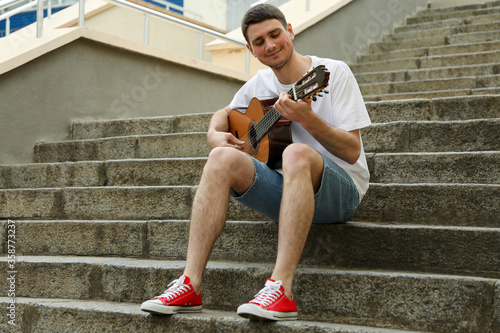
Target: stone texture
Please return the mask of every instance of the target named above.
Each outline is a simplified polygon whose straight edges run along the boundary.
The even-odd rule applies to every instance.
[[[213,113],[199,114],[161,117],[138,118],[122,120],[96,121],[73,121],[71,129],[71,140],[92,139],[110,137],[138,135],[164,134],[184,132],[206,132],[211,117]]]
[[[63,211],[63,216],[70,216],[74,219],[108,219],[117,220],[130,219],[134,220],[153,219],[184,219],[189,216],[193,195],[191,186],[179,186],[177,187],[112,187],[90,188],[67,188],[63,193],[64,206]]]
[[[363,129],[363,140],[365,152],[454,152],[477,151],[493,151],[498,150],[498,142],[500,142],[500,123],[499,119],[487,119],[485,120],[449,121],[445,122],[441,121],[417,121],[411,122],[403,121],[381,124],[374,124],[367,128]],[[469,133],[474,133],[473,137]]]
[[[34,190],[32,189],[0,190],[0,219],[14,219],[12,220],[27,218],[39,218],[46,216],[56,217],[60,215],[62,201],[61,196],[61,191],[57,189]]]
[[[492,313],[492,302],[495,280],[437,275],[384,273],[360,271],[345,271],[326,269],[300,268],[296,275],[294,292],[302,320],[310,320],[332,322],[342,322],[346,324],[397,327],[410,330],[467,332],[471,330],[484,331],[493,324],[492,317],[482,317],[486,313]],[[164,289],[167,282],[181,274],[182,262],[147,261],[116,258],[102,259],[64,257],[60,258],[38,258],[25,257],[18,261],[18,296],[38,297],[91,298],[137,303]],[[271,265],[254,265],[235,263],[213,263],[208,264],[204,280],[204,305],[208,308],[232,311],[240,304],[248,301],[262,286],[265,280],[271,273]],[[25,279],[29,275],[35,275],[36,279]],[[312,282],[316,287],[310,288]]]
[[[497,174],[500,174],[500,153],[496,152],[474,152],[464,153],[460,152],[458,153],[405,153],[374,154],[368,158],[371,160],[370,167],[371,174],[370,181],[374,183],[465,183],[490,184],[500,184],[500,179]]]
[[[347,268],[384,269],[470,275],[500,278],[500,258],[496,246],[500,240],[500,229],[496,228],[403,226],[350,222],[343,225],[313,225],[301,259],[301,266],[312,266]],[[136,257],[169,260],[185,260],[188,238],[189,220],[149,221],[62,221],[16,221],[17,245],[16,251],[20,255],[63,255]],[[273,222],[230,221],[214,246],[210,260],[244,262],[273,262],[277,251],[278,224]]]
[[[83,221],[51,220],[49,221],[16,221],[16,254],[49,255],[55,255],[59,254],[89,256],[132,256],[141,257],[147,249],[146,222],[136,221]]]
[[[120,138],[115,138],[96,140],[86,140],[72,141],[53,143],[40,143],[35,146],[35,162],[41,163],[48,162],[81,161],[133,158],[136,157],[137,137],[122,137]]]
[[[496,333],[500,332],[500,283],[498,280],[495,286],[494,307],[493,317],[494,321],[492,328],[492,333]]]
[[[197,185],[201,177],[203,167],[206,162],[206,158],[186,158],[182,159],[142,159],[122,161],[109,161],[105,163],[107,180],[107,186],[129,186],[190,185]]]
[[[82,186],[102,186],[105,182],[105,177],[104,164],[101,162],[79,162],[75,163],[53,163],[37,164],[11,165],[0,165],[0,188],[28,188],[51,187]]]
[[[170,158],[177,157],[207,157],[211,149],[207,142],[206,133],[191,133],[189,134],[177,134],[158,136],[141,136],[138,141],[138,145],[137,158],[148,158],[165,157]]]
[[[492,95],[490,96],[475,96],[455,98],[445,98],[433,99],[430,101],[431,113],[434,117],[443,121],[450,120],[482,119],[494,118],[498,118],[498,110],[500,110],[500,96],[496,95]]]
[[[16,311],[18,315],[15,326],[11,326],[5,321],[0,322],[0,327],[2,331],[15,333],[20,332],[101,332],[115,331],[146,332],[216,332],[220,333],[241,332],[271,332],[276,333],[301,332],[324,333],[328,332],[345,333],[361,332],[366,333],[412,333],[407,331],[368,327],[302,321],[294,322],[282,322],[276,323],[261,321],[250,321],[239,317],[233,312],[224,312],[204,309],[203,313],[185,314],[174,316],[153,316],[140,311],[140,304],[122,304],[103,301],[90,301],[55,299],[18,298]],[[0,314],[5,318],[6,307],[10,299],[0,297]]]
[[[371,184],[370,189],[363,199],[354,217],[357,221],[383,222],[396,221],[403,224],[463,226],[476,226],[499,227],[498,212],[500,208],[500,204],[497,199],[500,194],[500,185],[450,184]]]

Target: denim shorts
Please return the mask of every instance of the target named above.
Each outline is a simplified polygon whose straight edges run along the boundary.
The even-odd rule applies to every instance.
[[[319,189],[315,196],[315,210],[313,222],[318,224],[343,223],[351,219],[359,202],[359,193],[352,179],[347,172],[330,159],[323,155],[324,165],[321,184]],[[242,204],[259,212],[271,219],[277,222],[279,219],[279,215],[283,185],[283,176],[278,172],[270,168],[265,164],[252,157],[255,168],[255,180],[249,189],[244,193],[240,195],[231,189],[231,197]]]

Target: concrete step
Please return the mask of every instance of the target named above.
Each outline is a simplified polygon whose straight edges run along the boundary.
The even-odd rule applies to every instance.
[[[386,225],[370,223],[350,222],[340,225],[313,225],[301,258],[301,265],[328,268],[381,269],[395,271],[410,271],[424,273],[441,273],[496,278],[500,278],[500,253],[497,245],[500,238],[500,228],[454,227],[398,225]],[[185,260],[189,227],[188,220],[105,221],[45,220],[18,221],[14,223],[16,227],[16,254],[24,256],[36,255],[49,256],[91,256],[95,257],[112,256],[149,259]],[[210,260],[272,263],[277,249],[278,224],[274,223],[254,221],[228,221],[222,234],[215,244]],[[3,230],[7,229],[6,222],[0,222]]]
[[[404,31],[400,30],[384,36],[383,41],[389,42],[394,41],[398,41],[423,37],[442,36],[447,36],[456,34],[482,32],[500,30],[500,13],[493,15],[489,15],[485,22],[461,25],[438,27],[428,27],[425,29],[421,26],[417,26],[412,29],[408,29]]]
[[[473,16],[462,18],[451,18],[442,20],[425,22],[404,25],[404,26],[397,27],[394,29],[394,33],[402,33],[417,30],[422,31],[432,29],[463,26],[479,24],[483,24],[498,21],[500,21],[500,13],[486,14],[488,15]]]
[[[468,18],[474,16],[491,15],[500,13],[500,5],[496,3],[492,3],[486,7],[480,8],[466,8],[462,9],[458,8],[454,10],[455,9],[441,10],[437,10],[433,9],[421,11],[415,16],[407,19],[406,23],[410,25],[412,24],[416,24],[425,22],[440,21],[448,19],[453,19]]]
[[[411,99],[432,99],[436,98],[459,97],[473,96],[494,95],[500,95],[500,87],[492,87],[488,88],[464,89],[443,90],[429,91],[410,92],[378,95],[363,95],[365,102],[384,101],[389,101]]]
[[[423,108],[440,108],[439,115],[432,115],[432,120],[461,120],[479,118],[497,118],[500,105],[500,96],[485,96],[479,97],[437,98],[430,101],[418,101],[416,105],[413,101],[404,101],[400,103],[396,101],[389,101],[381,103],[366,103],[373,122],[385,122],[397,120],[430,120],[429,114],[415,114],[413,110]],[[121,136],[159,134],[190,132],[204,132],[208,126],[212,113],[205,114],[195,114],[184,116],[170,117],[137,118],[131,119],[100,121],[73,121],[71,140],[79,140]],[[386,75],[394,75],[395,81],[404,81],[410,79],[418,79],[418,74],[412,74],[423,70],[409,71],[401,77],[399,72],[391,72],[364,74],[357,74],[356,76]],[[393,103],[398,103],[398,109],[393,118],[380,118],[381,111],[392,107]],[[171,126],[172,121],[178,121],[182,120],[182,126]],[[374,105],[378,105],[377,111],[373,111]],[[443,70],[454,70],[454,68],[444,68]],[[491,64],[477,66],[493,66]],[[457,108],[462,113],[456,113]],[[430,70],[439,70],[441,69],[425,69]],[[423,102],[425,106],[420,106]],[[451,119],[450,114],[454,115]]]
[[[35,147],[35,162],[52,162],[73,161],[96,160],[123,159],[148,158],[155,158],[204,157],[208,156],[210,149],[206,139],[206,132],[199,132],[197,133],[181,133],[157,135],[142,135],[83,140],[66,141],[54,143],[38,143]]]
[[[492,152],[443,153],[404,153],[368,154],[367,159],[371,175],[370,181],[376,183],[397,183],[401,184],[418,183],[456,183],[495,184],[500,184],[500,151]]]
[[[479,119],[498,118],[500,106],[500,95],[490,95],[486,96],[469,96],[445,98],[425,99],[399,100],[392,101],[370,102],[365,103],[373,123],[384,123],[391,122],[395,120],[406,121],[424,120],[445,121],[449,121]]]
[[[393,51],[362,55],[358,57],[358,63],[398,59],[411,58],[446,55],[452,54],[485,52],[499,50],[500,48],[500,41],[488,41],[490,42],[473,43],[453,45],[444,45],[432,47],[422,47],[407,49],[397,49]]]
[[[199,181],[203,167],[206,162],[206,158],[167,158],[165,159],[111,160],[102,162],[98,161],[48,163],[40,163],[16,165],[0,165],[0,188],[27,188],[60,187],[133,186],[150,186],[165,185],[169,186],[182,185],[197,185]]]
[[[140,159],[99,161],[40,163],[17,165],[0,165],[0,189],[58,187],[134,186],[159,186],[198,185],[206,158],[161,159]],[[409,153],[367,154],[372,182],[389,183],[500,183],[498,176],[500,163],[500,152],[484,152],[446,153]],[[411,174],[406,171],[412,169]]]
[[[213,113],[202,113],[196,114],[159,117],[137,118],[113,120],[101,121],[73,121],[71,125],[70,135],[70,139],[74,140],[78,140],[109,137],[125,136],[149,134],[163,134],[189,132],[207,132],[208,125]]]
[[[500,202],[494,197],[500,195],[500,186],[495,184],[488,184],[482,185],[474,184],[387,184],[372,183],[368,193],[363,199],[354,216],[355,221],[379,222],[384,223],[391,221],[413,224],[488,227],[498,227],[500,222],[497,212],[500,208]]]
[[[305,321],[280,322],[250,321],[236,315],[234,311],[220,311],[203,309],[202,313],[182,314],[171,316],[156,316],[140,311],[140,303],[120,303],[116,302],[62,299],[32,298],[16,297],[16,326],[9,325],[7,320],[0,322],[0,330],[13,333],[30,332],[66,332],[70,326],[73,333],[102,332],[169,332],[183,333],[200,332],[222,333],[226,332],[261,332],[265,333],[284,332],[296,333],[305,332],[325,333],[329,332],[346,333],[360,332],[367,333],[412,333],[407,331],[361,326]],[[10,298],[0,297],[1,308],[0,312],[4,318],[8,318]]]
[[[500,102],[500,96],[485,96],[483,97],[458,97],[453,99],[447,98],[437,98],[430,101],[419,101],[417,105],[412,101],[396,102],[389,101],[381,103],[366,103],[373,122],[386,122],[396,120],[440,120],[461,120],[479,118],[498,118],[498,109]],[[207,114],[196,114],[178,117],[184,125],[173,127],[169,124],[173,121],[172,117],[141,118],[104,121],[90,121],[84,122],[76,121],[72,123],[72,140],[79,140],[121,136],[136,135],[165,134],[165,127],[170,133],[206,131],[212,113]],[[360,76],[385,75],[388,80],[387,75],[393,76],[396,81],[419,79],[418,72],[424,70],[415,70],[402,74],[391,72],[364,74],[356,74]],[[393,114],[394,118],[380,117],[381,110],[387,111],[395,103],[399,103],[397,113]],[[415,114],[414,110],[424,108],[439,108],[439,114],[432,115],[426,114]],[[477,66],[488,66],[490,71],[494,70],[490,67],[496,65],[489,64]],[[452,68],[444,68],[443,71],[456,70]],[[377,111],[374,110],[374,105],[377,105]],[[426,111],[427,114],[434,110]],[[455,115],[451,119],[450,114]],[[461,113],[454,111],[458,109]],[[441,69],[431,69],[437,71]]]
[[[435,121],[403,121],[388,123],[375,124],[363,130],[363,138],[365,151],[370,152],[464,151],[483,151],[498,150],[500,118],[494,119],[443,122]],[[202,157],[207,157],[211,149],[206,141],[206,133],[185,133],[181,134],[151,135],[57,142],[53,143],[38,143],[35,148],[35,162],[39,163],[73,161],[91,161],[116,159]],[[473,137],[467,134],[473,130],[478,134]]]
[[[387,82],[371,84],[359,84],[362,93],[369,96],[371,95],[398,94],[412,92],[440,91],[452,87],[457,90],[484,88],[500,88],[500,75],[485,75],[487,76],[475,77],[445,78],[439,79],[428,79],[413,81],[405,81]]]
[[[444,36],[436,36],[388,42],[378,42],[370,44],[370,53],[379,53],[408,49],[432,47],[447,45],[456,45],[474,43],[497,41],[500,40],[500,30],[495,31],[491,31],[475,33],[466,33]]]
[[[409,58],[405,59],[385,60],[355,64],[350,66],[353,72],[357,74],[362,74],[372,72],[392,71],[391,72],[402,70],[410,70],[427,68],[431,69],[435,68],[448,67],[464,66],[482,64],[500,64],[498,49],[493,51],[469,53],[463,53],[444,55],[423,57]]]
[[[482,77],[500,74],[500,65],[495,63],[484,64],[461,66],[442,67],[404,70],[392,71],[372,72],[355,74],[358,84],[363,86],[376,85],[380,83],[395,84],[402,82],[411,82],[415,84],[422,82],[422,86],[416,86],[419,88],[425,87],[425,80],[432,80],[454,79],[463,78],[477,78],[474,87],[484,81],[488,82],[488,78],[483,80]],[[458,87],[453,86],[456,91]]]
[[[12,189],[0,190],[0,219],[57,219],[66,218],[82,220],[91,219],[103,219],[118,220],[129,219],[133,220],[154,219],[187,219],[190,215],[192,201],[196,190],[196,186],[142,186],[128,187],[103,186],[97,187],[48,188],[32,189]],[[267,220],[262,215],[231,200],[229,210],[228,219],[237,220]]]
[[[355,270],[320,269],[300,267],[297,271],[294,282],[294,293],[301,320],[389,327],[398,327],[402,329],[430,331],[469,331],[475,329],[482,332],[489,331],[498,316],[498,308],[492,301],[498,297],[498,280],[473,277]],[[119,258],[22,256],[16,260],[16,281],[24,281],[17,285],[16,297],[32,297],[100,300],[138,303],[158,294],[166,288],[166,284],[181,275],[184,261],[144,260]],[[241,304],[249,301],[262,286],[273,270],[271,264],[244,264],[236,262],[212,262],[208,264],[204,275],[203,288],[204,306],[209,309],[231,311]],[[5,257],[1,259],[2,272],[8,271]],[[6,297],[8,286],[4,282],[0,294]]]
[[[11,219],[15,220],[34,219],[38,220],[57,219],[87,220],[102,219],[117,220],[188,219],[190,215],[191,205],[196,188],[191,186],[121,187],[109,186],[105,187],[90,187],[31,189],[14,189],[0,190],[0,219]],[[354,221],[432,225],[470,226],[479,227],[498,227],[498,220],[500,185],[492,184],[385,184],[373,183],[354,216]],[[227,219],[245,221],[264,221],[268,218],[231,200]]]
[[[400,121],[389,123],[375,124],[363,130],[362,134],[365,152],[456,152],[479,151],[495,151],[499,150],[500,134],[500,118],[494,119],[455,121]],[[474,137],[469,134],[474,132]]]

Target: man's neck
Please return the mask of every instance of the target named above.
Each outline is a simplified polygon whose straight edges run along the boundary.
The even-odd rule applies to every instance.
[[[281,84],[291,84],[299,80],[309,70],[312,61],[310,57],[299,55],[295,50],[292,55],[286,64],[282,67],[278,69],[272,69]]]

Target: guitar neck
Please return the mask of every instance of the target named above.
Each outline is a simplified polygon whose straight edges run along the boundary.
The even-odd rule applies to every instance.
[[[266,114],[255,126],[255,138],[258,143],[269,131],[282,117],[276,110],[272,107]],[[287,93],[291,96],[292,100],[296,101],[297,99],[294,88],[296,87],[294,85]]]

